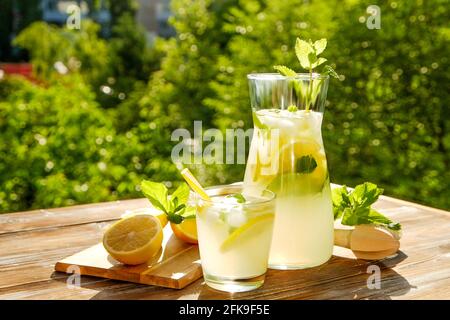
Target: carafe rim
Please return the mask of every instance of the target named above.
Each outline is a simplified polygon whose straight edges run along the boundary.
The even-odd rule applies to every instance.
[[[247,74],[247,79],[252,80],[284,80],[289,79],[294,80],[292,79],[301,80],[309,80],[311,79],[311,75],[308,73],[299,73],[298,72],[296,76],[285,76],[278,73],[249,73],[251,74]],[[328,79],[330,75],[317,73],[312,73],[312,77],[313,80],[318,79]]]

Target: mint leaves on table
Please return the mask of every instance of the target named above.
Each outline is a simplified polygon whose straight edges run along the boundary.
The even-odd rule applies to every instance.
[[[401,230],[401,226],[400,223],[395,223],[391,220],[375,210],[371,208],[371,205],[376,202],[379,196],[383,193],[383,189],[379,188],[374,183],[366,182],[357,186],[356,186],[354,190],[348,191],[347,187],[343,186],[339,188],[335,188],[332,192],[332,196],[334,219],[342,218],[341,224],[352,226],[363,224],[373,224],[383,226],[395,231]]]
[[[189,198],[190,189],[186,183],[183,183],[169,196],[167,187],[163,183],[159,183],[147,180],[143,180],[141,183],[141,189],[143,193],[149,200],[154,207],[166,213],[168,220],[173,223],[178,224],[187,219],[195,218],[195,207],[187,206],[187,202]]]

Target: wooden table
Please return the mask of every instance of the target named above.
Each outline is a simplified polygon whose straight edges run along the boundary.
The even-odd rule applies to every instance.
[[[265,284],[260,290],[232,295],[209,289],[201,279],[182,290],[177,290],[83,276],[80,287],[68,288],[66,284],[68,275],[53,271],[56,261],[99,242],[105,226],[120,216],[125,210],[148,206],[149,202],[145,199],[111,202],[54,209],[13,213],[0,215],[0,299],[228,299],[232,298],[251,299],[450,299],[450,212],[443,211],[387,197],[381,197],[375,207],[403,225],[402,251],[394,258],[376,262],[357,260],[345,249],[335,248],[335,254],[329,262],[319,267],[296,271],[268,271]],[[381,270],[381,289],[369,289],[366,284],[369,277],[368,268],[370,264],[379,266]]]

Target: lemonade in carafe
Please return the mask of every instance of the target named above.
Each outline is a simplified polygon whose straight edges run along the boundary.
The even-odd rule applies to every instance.
[[[254,129],[244,180],[244,193],[256,196],[265,189],[273,191],[276,195],[276,204],[274,228],[269,260],[269,267],[279,269],[296,269],[316,266],[325,262],[331,257],[333,246],[333,218],[330,185],[326,157],[321,134],[321,127],[323,119],[323,111],[328,84],[328,76],[316,74],[300,74],[290,77],[274,74],[249,74],[249,80]]]

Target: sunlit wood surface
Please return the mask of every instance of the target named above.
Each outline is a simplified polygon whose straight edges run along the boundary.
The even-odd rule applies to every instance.
[[[450,299],[450,212],[435,209],[387,197],[381,197],[376,206],[381,212],[403,224],[403,237],[401,241],[401,251],[396,257],[376,262],[369,262],[355,259],[349,250],[335,248],[334,257],[327,263],[317,268],[295,271],[268,271],[265,285],[258,290],[239,294],[227,294],[208,288],[201,279],[181,290],[82,276],[80,287],[67,287],[68,275],[53,270],[57,261],[98,243],[101,239],[104,227],[119,217],[125,210],[148,206],[149,202],[145,199],[111,202],[54,209],[20,212],[0,215],[0,299],[231,299],[235,298],[252,299]],[[381,268],[381,289],[369,289],[366,284],[370,275],[367,270],[372,263]]]

